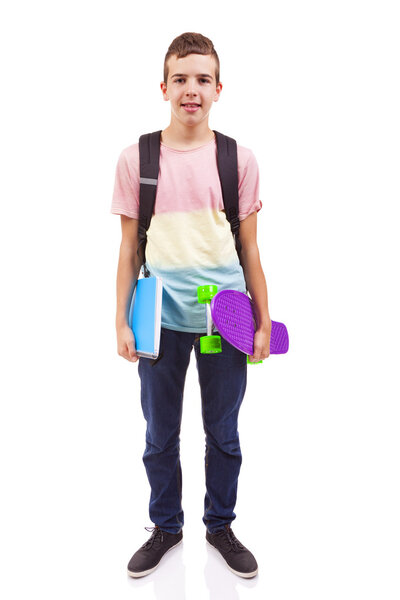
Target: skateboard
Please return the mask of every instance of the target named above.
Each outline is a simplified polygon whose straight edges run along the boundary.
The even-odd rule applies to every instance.
[[[232,290],[223,290],[218,293],[217,286],[198,286],[198,301],[206,304],[207,335],[200,338],[200,349],[202,353],[221,352],[221,344],[219,335],[212,335],[213,323],[220,334],[232,345],[249,356],[254,354],[254,336],[256,328],[256,320],[254,310],[250,298],[244,293]],[[282,322],[271,321],[270,354],[283,354],[288,351],[289,343],[287,328]],[[250,361],[248,357],[248,364],[256,364]]]

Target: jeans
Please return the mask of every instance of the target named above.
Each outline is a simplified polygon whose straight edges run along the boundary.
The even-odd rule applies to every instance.
[[[182,507],[182,475],[180,457],[180,434],[184,385],[191,352],[194,346],[201,394],[203,426],[205,433],[205,477],[206,489],[203,521],[209,532],[213,533],[235,519],[234,507],[236,503],[238,478],[242,460],[238,431],[238,413],[245,393],[247,378],[247,366],[246,355],[235,348],[221,337],[222,352],[218,354],[201,354],[199,344],[200,334],[181,332],[161,328],[160,353],[157,360],[140,357],[138,368],[141,384],[141,403],[144,417],[147,423],[145,448],[143,459],[151,490],[149,512],[151,521],[168,533],[179,533],[184,523],[184,515]]]

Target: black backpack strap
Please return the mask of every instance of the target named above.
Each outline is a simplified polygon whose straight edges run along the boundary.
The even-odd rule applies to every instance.
[[[139,213],[138,248],[137,253],[141,260],[144,267],[144,274],[146,278],[149,274],[145,264],[145,250],[147,241],[147,237],[146,233],[149,227],[154,210],[158,180],[160,148],[161,130],[150,133],[141,135],[139,139],[140,175],[139,208]]]
[[[216,136],[217,148],[217,161],[220,180],[226,217],[230,224],[232,233],[234,237],[237,252],[240,262],[241,244],[239,238],[239,230],[240,226],[239,215],[238,175],[237,144],[234,139],[214,130]]]

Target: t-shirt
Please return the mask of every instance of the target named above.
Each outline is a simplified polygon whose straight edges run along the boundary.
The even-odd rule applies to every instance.
[[[163,283],[162,312],[161,327],[178,331],[203,333],[207,331],[205,307],[197,302],[197,286],[213,284],[218,286],[218,290],[229,289],[245,292],[246,286],[243,271],[239,261],[230,225],[225,215],[222,193],[217,164],[217,148],[215,139],[197,148],[186,150],[173,149],[161,142],[158,184],[154,211],[150,226],[147,232],[146,264],[151,276],[159,276]],[[139,145],[135,143],[121,151],[117,164],[111,212],[139,220]],[[251,150],[238,145],[239,220],[243,220],[254,211],[259,211],[262,205],[259,199],[259,175],[257,162]]]

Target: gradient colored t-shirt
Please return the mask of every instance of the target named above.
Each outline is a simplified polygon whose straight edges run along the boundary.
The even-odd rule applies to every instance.
[[[215,284],[219,290],[230,289],[246,292],[246,287],[242,268],[239,261],[229,223],[225,215],[222,193],[218,171],[216,139],[194,149],[177,150],[160,143],[160,167],[154,212],[147,235],[146,265],[151,275],[161,277],[163,284],[162,315],[162,327],[179,331],[205,333],[206,329],[205,307],[197,302],[197,289],[198,285]],[[111,212],[139,220],[139,144],[133,144],[122,151],[117,164]],[[262,204],[259,198],[259,175],[257,162],[251,150],[238,145],[239,219],[243,220],[253,212],[260,210]]]

